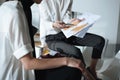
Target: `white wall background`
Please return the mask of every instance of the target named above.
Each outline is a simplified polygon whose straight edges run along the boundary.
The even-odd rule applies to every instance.
[[[117,42],[118,27],[119,21],[119,17],[120,13],[119,12],[120,8],[119,10],[120,6],[120,0],[73,0],[74,2],[73,7],[73,11],[84,12],[89,12],[97,14],[101,16],[100,20],[95,23],[90,29],[91,30],[87,31],[93,33],[98,34],[108,39],[109,41],[107,49],[105,54],[104,57],[109,57],[107,58],[114,56],[115,52],[116,54],[115,50]]]

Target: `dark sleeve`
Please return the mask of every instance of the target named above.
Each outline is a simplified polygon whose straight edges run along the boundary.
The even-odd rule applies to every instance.
[[[28,8],[35,2],[32,0],[18,0],[21,1],[22,4],[24,8]]]

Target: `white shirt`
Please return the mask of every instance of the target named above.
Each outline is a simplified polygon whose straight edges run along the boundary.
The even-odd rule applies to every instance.
[[[26,19],[20,2],[16,1],[10,1],[3,3],[0,7],[0,80],[34,80],[34,77],[32,73],[28,71],[25,70],[22,65],[19,59],[33,50],[30,43],[31,43],[28,32],[28,27]],[[29,75],[30,73],[30,77]]]
[[[53,22],[58,20],[61,21],[65,21],[63,20],[67,18],[66,17],[69,13],[71,10],[71,8],[73,0],[43,0],[39,5],[39,10],[40,8],[39,12],[40,10],[40,28],[39,26],[40,30],[40,40],[42,44],[43,47],[46,43],[45,42],[45,36],[51,34],[56,34],[61,31],[61,30],[53,28]]]

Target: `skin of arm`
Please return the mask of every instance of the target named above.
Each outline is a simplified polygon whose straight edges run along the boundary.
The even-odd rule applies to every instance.
[[[64,57],[58,58],[54,58],[50,59],[52,58],[48,59],[50,58],[42,59],[38,59],[33,57],[29,54],[26,55],[21,58],[20,59],[20,60],[22,63],[25,69],[29,70],[34,69],[48,69],[55,68],[63,66],[67,66],[77,68],[81,70],[82,72],[84,70],[84,66],[82,62],[80,60],[73,58]]]

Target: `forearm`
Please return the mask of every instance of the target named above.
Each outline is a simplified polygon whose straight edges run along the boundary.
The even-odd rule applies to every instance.
[[[77,68],[83,72],[85,68],[85,67],[82,61],[78,59],[65,57],[57,58],[53,58],[39,59],[33,58],[30,54],[26,54],[28,55],[23,56],[20,60],[25,68],[26,69],[30,70],[33,69],[40,69],[38,70],[42,69],[41,70],[45,69],[58,68],[56,67],[67,66]]]
[[[26,69],[30,70],[31,69],[47,69],[54,68],[67,65],[67,59],[65,57],[61,58],[54,58],[50,59],[52,58],[48,59],[37,59],[32,57],[30,58],[22,58],[21,61],[23,64],[25,68]],[[25,55],[28,56],[30,55]]]
[[[32,68],[30,69],[34,68],[35,69],[46,69],[57,68],[58,67],[67,65],[65,58],[54,58],[52,59],[44,59],[38,60],[40,59],[34,59],[31,63]]]

